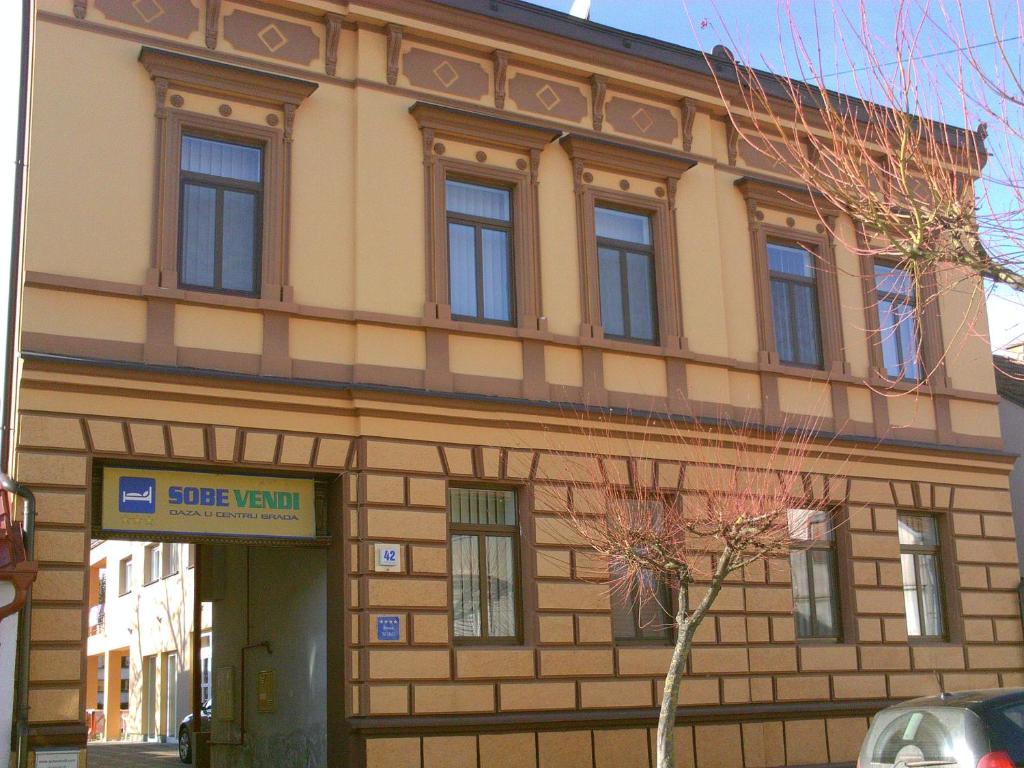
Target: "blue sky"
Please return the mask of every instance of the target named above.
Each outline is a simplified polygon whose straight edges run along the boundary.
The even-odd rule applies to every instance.
[[[792,52],[779,47],[788,36],[779,34],[787,23],[777,10],[780,4],[770,0],[592,0],[591,19],[597,23],[708,51],[719,42],[729,45],[749,64],[779,70],[785,57],[792,61]],[[0,121],[0,274],[6,275],[9,253],[12,189],[15,147],[21,0],[0,0]],[[791,0],[790,4],[800,30],[809,39],[818,39],[814,32],[816,23],[829,32],[821,34],[823,66],[829,72],[849,69],[848,54],[826,44],[840,37],[831,32],[832,3],[819,0]],[[999,346],[1024,332],[1024,298],[1007,292],[989,299],[989,312],[994,345]],[[883,43],[893,26],[894,0],[865,0],[870,27]],[[984,17],[985,3],[974,0],[962,0],[969,13],[974,42],[984,43],[992,38],[992,30]],[[1013,15],[1016,9],[1016,0],[993,0],[998,13]],[[567,12],[572,0],[536,0],[536,4]],[[853,90],[852,76],[843,74],[829,84],[841,90]],[[6,292],[0,290],[0,318],[5,316]],[[947,115],[929,115],[960,123],[958,112]],[[938,57],[937,62],[952,63],[956,57]],[[840,7],[856,9],[858,3],[846,2]],[[952,102],[940,98],[936,104]],[[939,39],[935,47],[943,48]]]

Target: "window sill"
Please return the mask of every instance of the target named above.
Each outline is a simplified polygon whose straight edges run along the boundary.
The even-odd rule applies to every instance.
[[[142,296],[148,298],[161,298],[186,303],[253,310],[268,309],[296,313],[300,310],[296,304],[279,299],[212,290],[207,291],[195,288],[175,288],[144,285],[141,291]]]
[[[959,640],[955,640],[943,637],[908,636],[907,641],[908,645],[916,647],[962,647],[963,643]]]

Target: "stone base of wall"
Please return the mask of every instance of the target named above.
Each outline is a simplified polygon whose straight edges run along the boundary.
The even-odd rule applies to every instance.
[[[475,734],[407,736],[366,739],[366,768],[653,768],[656,764],[655,728],[622,728],[532,731]],[[854,764],[868,724],[867,716],[685,725],[676,728],[676,765],[680,768],[774,768],[778,766],[837,766]]]

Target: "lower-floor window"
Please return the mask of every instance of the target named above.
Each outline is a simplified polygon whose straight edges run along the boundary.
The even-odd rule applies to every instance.
[[[670,591],[663,583],[658,582],[649,572],[643,572],[637,579],[637,583],[623,584],[620,580],[611,594],[613,636],[616,642],[641,642],[666,643],[671,641],[673,623]]]
[[[901,565],[904,589],[904,600],[909,635],[920,637],[943,637],[946,631],[944,614],[940,560],[940,546],[937,521],[932,515],[900,514],[898,518]]]
[[[518,518],[515,491],[478,488],[451,488],[449,492],[449,524],[452,570],[453,634],[456,639],[486,641],[515,641],[519,635],[518,600]]]
[[[797,636],[803,638],[838,638],[840,633],[837,599],[834,532],[829,511],[795,509],[789,511],[789,528],[792,545],[790,560],[796,629]]]

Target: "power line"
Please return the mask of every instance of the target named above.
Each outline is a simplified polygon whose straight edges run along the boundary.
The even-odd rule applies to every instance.
[[[909,57],[904,61],[914,61],[928,59],[992,46],[1022,39],[1020,34],[1013,36],[994,40],[932,53]],[[901,59],[882,64],[868,65],[822,75],[822,77],[832,77],[891,66],[901,63]]]

